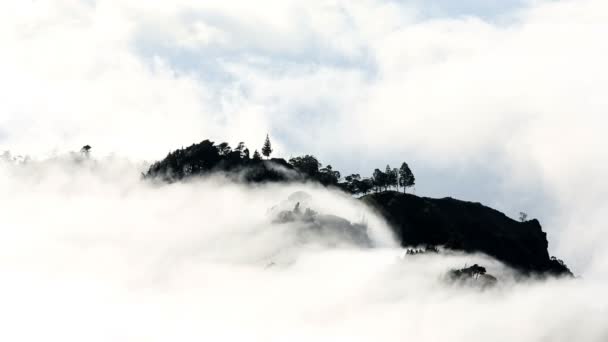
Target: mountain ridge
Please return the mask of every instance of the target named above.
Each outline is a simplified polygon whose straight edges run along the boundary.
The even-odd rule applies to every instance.
[[[402,247],[423,245],[430,246],[438,246],[471,253],[482,252],[525,274],[573,275],[561,260],[549,256],[547,237],[538,220],[534,219],[522,222],[514,220],[497,210],[477,202],[469,202],[448,197],[437,199],[406,194],[394,191],[386,191],[362,196],[361,200],[381,214],[388,222]]]
[[[286,160],[280,158],[264,159],[255,151],[253,159],[249,155],[249,151],[242,142],[234,151],[226,142],[216,145],[213,141],[205,140],[200,143],[171,152],[163,160],[153,163],[144,175],[144,179],[159,179],[166,182],[173,182],[188,178],[221,172],[235,180],[248,183],[283,182],[313,182],[353,194],[364,194],[359,199],[378,212],[390,225],[402,247],[418,246],[422,245],[430,247],[442,246],[449,249],[472,253],[479,252],[484,253],[508,265],[524,274],[573,275],[561,260],[549,256],[546,234],[537,219],[520,222],[507,217],[504,213],[476,202],[468,202],[449,197],[436,199],[388,190],[392,184],[400,184],[394,178],[388,182],[389,175],[397,176],[398,170],[387,167],[386,174],[376,169],[372,178],[363,179],[358,175],[344,176],[345,182],[340,182],[341,175],[329,165],[321,169],[321,165],[314,156],[307,155]],[[414,184],[414,178],[410,170],[411,182],[405,184],[404,189]],[[407,163],[402,164],[409,170]]]

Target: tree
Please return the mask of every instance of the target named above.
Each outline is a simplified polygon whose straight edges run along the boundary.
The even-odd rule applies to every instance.
[[[406,192],[406,188],[415,185],[415,178],[411,170],[406,162],[403,162],[399,170],[399,185],[403,187],[404,191],[405,194]]]
[[[373,189],[374,185],[373,181],[368,178],[364,179],[363,180],[359,174],[352,174],[344,178],[345,182],[343,188],[344,189],[353,194],[366,194]]]
[[[351,175],[344,177],[345,181],[350,182],[352,182],[356,180],[360,180],[361,178],[362,177],[358,174],[351,174]]]
[[[83,156],[88,157],[89,157],[91,148],[92,148],[91,146],[87,144],[88,145],[83,146],[80,151]]]
[[[227,142],[222,142],[221,144],[217,145],[217,149],[219,154],[223,156],[225,156],[229,154],[232,151],[231,148]]]
[[[393,186],[395,187],[398,192],[399,190],[399,170],[396,168],[395,167],[392,171]]]
[[[361,180],[361,176],[358,174],[352,174],[345,177],[344,178],[345,182],[341,184],[343,184],[343,189],[344,189],[352,194],[356,194],[360,192],[360,187],[359,187]]]
[[[264,145],[262,149],[262,154],[267,157],[267,160],[273,151],[272,146],[271,148],[271,143],[269,139],[269,135],[267,133],[266,141],[265,139]]]
[[[397,186],[398,176],[398,174],[393,172],[393,169],[391,169],[390,165],[387,165],[385,170],[386,178],[386,185],[387,189],[389,187]]]
[[[381,189],[386,187],[387,185],[387,178],[388,178],[387,174],[383,172],[378,169],[375,169],[373,175],[373,183],[376,188],[376,192],[380,191]]]
[[[255,160],[260,160],[262,159],[260,154],[257,149],[256,151],[255,149],[252,159]]]
[[[236,152],[238,152],[241,158],[249,158],[249,152],[244,143],[245,142],[239,142],[238,146],[233,150]]]
[[[373,189],[374,185],[372,179],[366,178],[359,182],[357,182],[357,184],[358,192],[361,193],[366,194]]]
[[[314,156],[310,155],[305,155],[297,157],[289,159],[289,163],[293,166],[299,171],[307,175],[312,177],[316,176],[319,172],[319,168],[321,167],[321,163]]]
[[[341,176],[340,172],[338,171],[334,171],[331,165],[328,165],[324,168],[319,170],[319,176],[318,178],[320,182],[324,185],[333,185],[337,184]]]
[[[528,214],[524,212],[520,212],[519,214],[520,214],[519,218],[520,222],[526,222],[528,217]]]

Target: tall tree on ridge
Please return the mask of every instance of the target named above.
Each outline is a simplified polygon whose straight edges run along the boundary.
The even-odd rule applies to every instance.
[[[269,135],[267,133],[266,139],[263,146],[262,150],[262,154],[267,157],[268,160],[271,154],[273,150],[271,146],[271,143],[269,139]]]
[[[385,170],[386,178],[386,188],[388,191],[388,188],[392,187],[397,185],[397,181],[398,175],[394,173],[392,167],[391,169],[390,165],[387,165]]]
[[[404,193],[406,193],[406,188],[415,185],[415,178],[411,170],[406,162],[403,162],[400,169],[399,170],[399,185],[404,187]]]
[[[400,179],[399,175],[399,171],[397,168],[393,168],[392,173],[392,177],[394,187],[395,185],[396,191],[399,191],[399,183]]]

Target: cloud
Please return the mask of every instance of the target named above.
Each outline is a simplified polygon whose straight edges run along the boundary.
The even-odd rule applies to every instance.
[[[155,185],[138,180],[138,166],[117,158],[76,163],[62,156],[49,160],[18,164],[0,161],[0,203],[4,209],[0,219],[1,300],[0,319],[6,323],[0,334],[3,339],[22,341],[45,339],[69,341],[94,340],[132,341],[219,340],[376,340],[401,341],[405,336],[416,340],[501,341],[573,340],[602,341],[608,336],[604,319],[607,307],[600,299],[606,282],[591,278],[516,282],[511,272],[499,263],[481,255],[427,255],[403,258],[403,249],[394,247],[385,223],[351,197],[312,186],[278,185],[248,187],[217,178],[198,179],[185,184]],[[367,220],[377,248],[302,243],[293,233],[297,227],[287,224],[273,224],[269,210],[298,189],[312,194],[311,205],[320,212],[339,215],[355,222]],[[445,284],[441,280],[447,269],[474,262],[481,263],[500,279],[500,286],[485,291]]]
[[[7,1],[0,5],[0,75],[0,148],[40,157],[90,144],[98,156],[114,153],[134,159],[159,159],[172,149],[208,138],[247,143],[252,150],[261,145],[267,131],[272,135],[277,156],[310,152],[344,172],[370,173],[373,168],[408,160],[417,174],[419,194],[438,196],[450,195],[491,204],[514,216],[520,209],[540,218],[549,234],[551,252],[565,259],[577,272],[605,279],[608,269],[601,244],[606,229],[602,218],[608,204],[603,195],[608,191],[604,177],[608,168],[604,133],[608,74],[604,65],[608,51],[603,43],[608,5],[602,0],[510,2],[480,13],[481,1],[456,8],[446,2],[368,1],[308,1],[207,2],[180,0],[169,3],[142,1],[58,1]]]

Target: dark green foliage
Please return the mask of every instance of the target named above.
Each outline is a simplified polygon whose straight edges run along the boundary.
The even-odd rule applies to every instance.
[[[252,158],[254,159],[252,160],[260,160],[262,159],[260,153],[259,154],[258,150],[255,150]]]

